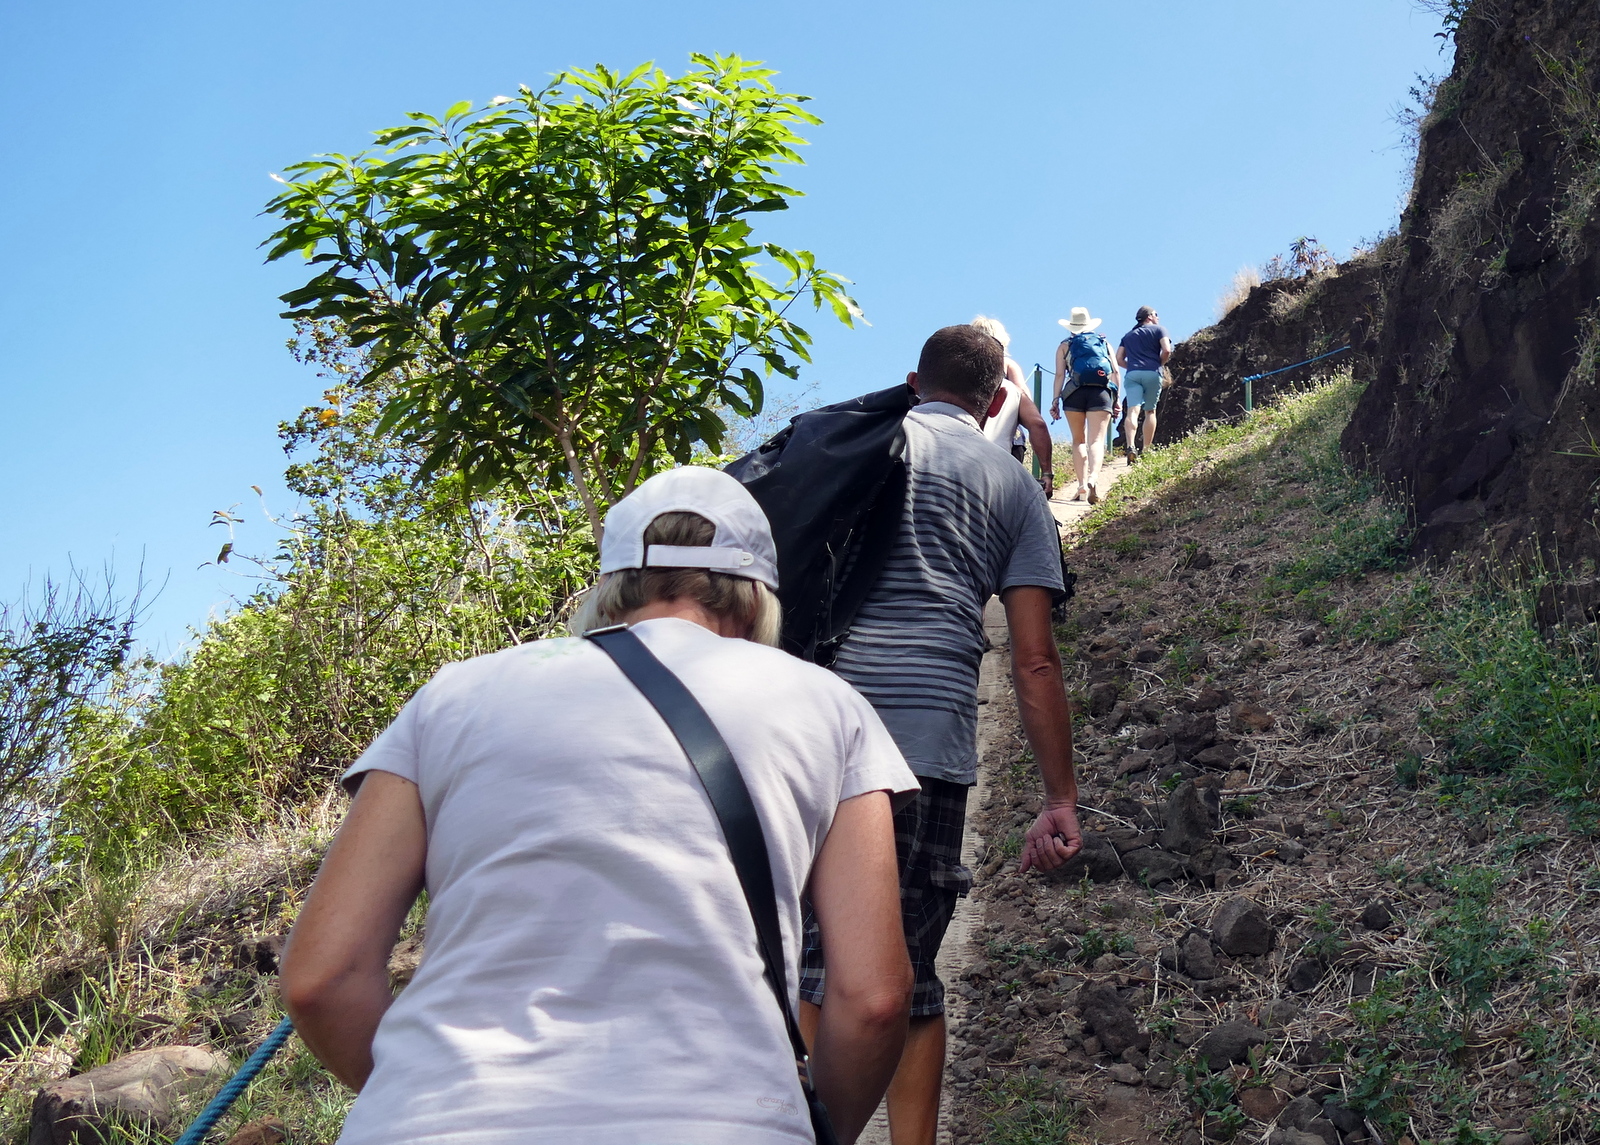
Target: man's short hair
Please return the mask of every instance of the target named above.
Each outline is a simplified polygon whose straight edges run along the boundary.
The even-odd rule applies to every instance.
[[[1003,379],[1005,356],[1004,349],[994,337],[971,325],[954,325],[939,329],[924,343],[916,370],[923,395],[946,394],[958,398],[979,409],[986,409]]]
[[[1156,312],[1153,307],[1145,306],[1140,306],[1136,313],[1136,324],[1142,324],[1155,316]]]

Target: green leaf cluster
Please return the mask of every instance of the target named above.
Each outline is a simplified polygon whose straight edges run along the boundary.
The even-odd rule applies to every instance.
[[[687,463],[699,448],[717,454],[725,428],[720,410],[746,416],[760,412],[765,374],[796,375],[811,338],[788,314],[802,298],[849,324],[860,315],[841,278],[818,268],[812,255],[756,240],[752,219],[786,207],[795,191],[775,179],[778,164],[799,163],[797,127],[820,122],[801,107],[806,98],[776,90],[770,70],[734,56],[692,56],[695,69],[675,78],[647,64],[624,74],[601,68],[563,73],[539,92],[527,88],[477,109],[459,102],[440,117],[413,112],[405,125],[378,133],[379,152],[319,157],[289,168],[290,181],[266,209],[282,223],[269,240],[268,260],[302,254],[317,271],[307,284],[283,297],[295,319],[337,320],[368,354],[372,379],[404,367],[403,382],[385,394],[379,431],[396,431],[420,451],[419,476],[457,472],[471,496],[510,485],[564,487],[582,504],[597,537],[604,509],[661,465]]]

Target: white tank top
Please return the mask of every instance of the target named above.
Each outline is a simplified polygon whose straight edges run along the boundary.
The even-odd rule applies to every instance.
[[[987,439],[1006,448],[1011,446],[1017,430],[1020,405],[1023,394],[1022,388],[1006,378],[990,407],[990,414],[983,428],[983,433]]]

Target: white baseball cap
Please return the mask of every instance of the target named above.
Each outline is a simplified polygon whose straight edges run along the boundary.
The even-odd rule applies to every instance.
[[[696,466],[684,466],[652,476],[607,512],[600,554],[600,572],[661,567],[700,568],[759,581],[774,589],[778,587],[775,546],[769,522],[760,506],[740,482],[720,470]],[[714,523],[715,533],[710,546],[645,546],[644,533],[657,516],[672,512],[693,512]]]

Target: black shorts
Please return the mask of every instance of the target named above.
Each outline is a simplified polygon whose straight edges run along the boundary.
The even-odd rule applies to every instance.
[[[935,1016],[944,1013],[944,986],[935,973],[935,960],[959,898],[972,886],[972,873],[960,863],[968,788],[964,785],[920,776],[921,792],[894,816],[897,856],[900,864],[902,922],[915,978],[911,1017]],[[809,907],[806,912],[799,993],[802,1000],[821,1005],[825,988],[825,972],[818,925]]]
[[[1063,396],[1061,403],[1063,409],[1085,412],[1110,411],[1115,407],[1115,391],[1107,387],[1083,385]]]

